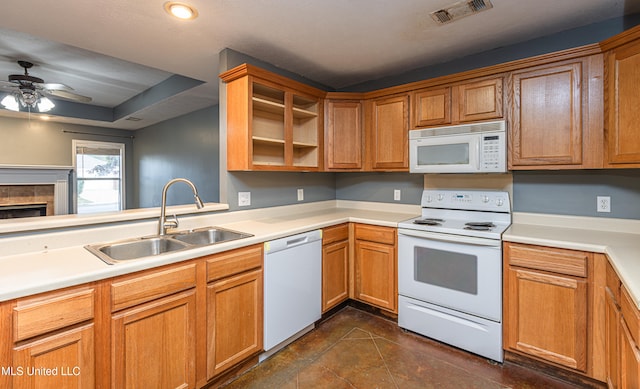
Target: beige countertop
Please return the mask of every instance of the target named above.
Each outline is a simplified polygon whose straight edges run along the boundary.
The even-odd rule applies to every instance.
[[[186,250],[114,265],[107,265],[85,249],[83,245],[155,234],[158,220],[148,219],[133,222],[128,214],[122,223],[103,225],[86,225],[54,231],[42,231],[35,233],[6,234],[0,237],[1,256],[0,263],[0,302],[11,299],[112,277],[242,247],[346,222],[354,222],[394,227],[401,221],[414,217],[420,213],[420,206],[346,201],[335,200],[322,202],[235,212],[222,212],[203,215],[180,216],[180,229],[214,226],[250,233],[252,237],[220,244]],[[513,224],[502,236],[505,241],[540,245],[602,253],[606,253],[624,285],[640,309],[640,221],[536,214],[514,213]]]
[[[241,211],[180,218],[181,229],[194,228],[213,225],[252,234],[253,237],[151,257],[113,265],[108,265],[85,249],[86,244],[105,242],[154,234],[158,221],[145,221],[109,226],[88,226],[49,233],[45,231],[35,236],[26,234],[0,239],[3,251],[13,253],[0,257],[0,301],[2,301],[112,277],[242,247],[346,222],[355,222],[396,227],[398,222],[414,217],[420,213],[420,206],[356,202],[340,201],[331,201],[245,211]]]
[[[615,219],[551,215],[514,213],[512,226],[503,234],[503,241],[523,243],[593,252],[606,254],[609,258],[612,265],[640,310],[640,221],[623,219]]]

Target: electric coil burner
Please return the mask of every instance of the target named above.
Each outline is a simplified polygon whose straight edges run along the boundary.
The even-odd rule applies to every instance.
[[[511,224],[511,216],[508,192],[477,191],[424,190],[422,197],[422,214],[418,217],[399,223],[398,227],[398,323],[401,327],[497,361],[502,362],[502,248],[501,235]]]

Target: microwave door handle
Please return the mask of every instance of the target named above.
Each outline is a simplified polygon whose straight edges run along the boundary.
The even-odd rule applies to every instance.
[[[478,238],[459,235],[451,235],[439,233],[434,233],[426,231],[422,231],[405,229],[398,229],[399,234],[413,237],[422,238],[446,242],[466,244],[479,246],[500,247],[501,245],[499,240],[495,240],[482,238]]]

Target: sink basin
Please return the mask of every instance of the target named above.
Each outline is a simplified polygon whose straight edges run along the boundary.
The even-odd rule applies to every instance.
[[[191,248],[215,244],[248,237],[253,235],[235,231],[214,227],[207,227],[192,230],[177,232],[170,235],[156,236],[129,239],[115,242],[90,245],[85,246],[86,249],[108,264],[115,264],[120,262],[124,262]]]
[[[204,228],[182,232],[171,235],[171,238],[193,245],[207,245],[239,239],[252,236],[252,235],[240,232],[213,227]]]
[[[109,264],[146,257],[158,255],[165,253],[184,249],[189,247],[186,243],[163,237],[144,237],[104,244],[86,246],[87,249]]]

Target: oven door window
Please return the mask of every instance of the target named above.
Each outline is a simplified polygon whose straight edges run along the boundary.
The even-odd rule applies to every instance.
[[[478,260],[477,256],[463,253],[459,253],[423,247],[414,247],[415,252],[414,259],[414,281],[437,286],[456,291],[477,295],[478,291]]]

